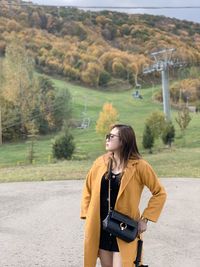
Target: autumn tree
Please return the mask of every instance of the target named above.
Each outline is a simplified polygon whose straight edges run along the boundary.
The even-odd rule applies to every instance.
[[[0,98],[1,111],[2,123],[2,131],[3,141],[7,141],[16,140],[22,137],[21,129],[20,124],[21,126],[21,119],[19,111],[17,107],[12,103],[2,98],[2,95]]]
[[[26,124],[30,119],[34,106],[37,100],[36,98],[37,84],[37,80],[33,74],[34,62],[28,54],[25,49],[20,43],[16,41],[7,46],[6,50],[6,54],[3,69],[3,76],[4,78],[2,86],[1,95],[2,99],[11,105],[15,107],[17,116],[17,113],[20,118],[21,130],[22,134],[26,135],[29,130],[29,125]]]
[[[116,77],[126,79],[127,77],[127,73],[126,69],[120,60],[115,59],[112,65],[112,69],[113,73]]]
[[[5,53],[6,45],[5,41],[0,40],[0,58],[1,56],[2,55],[6,54]],[[1,60],[2,59],[0,59],[0,60]]]
[[[101,71],[101,67],[99,67],[99,65],[95,63],[91,62],[92,63],[88,63],[87,69],[83,72],[82,73],[81,77],[83,82],[91,86],[98,86],[99,82],[99,78]]]
[[[183,108],[180,112],[179,110],[178,115],[175,119],[181,130],[182,134],[184,134],[185,130],[189,124],[189,123],[191,120],[192,119],[189,113],[189,111],[187,107]]]
[[[186,103],[189,101],[193,103],[193,102],[197,101],[200,97],[200,96],[198,93],[200,86],[200,80],[199,78],[195,78],[191,79],[184,79],[179,82],[176,82],[171,86],[170,91],[170,96],[172,100],[174,103],[178,103],[178,101],[180,105],[182,103]]]
[[[99,117],[96,124],[96,132],[102,135],[106,135],[106,134],[110,129],[111,126],[117,122],[119,116],[117,111],[113,106],[111,103],[105,103],[103,106],[103,108],[99,115]]]
[[[50,132],[59,131],[62,127],[64,123],[68,121],[71,115],[71,103],[70,105],[71,96],[66,88],[57,92],[55,87],[50,79],[44,76],[40,76],[38,79],[38,100],[34,110],[34,114],[35,114],[39,132],[41,134],[46,134]]]
[[[1,87],[3,82],[3,59],[0,57],[0,69],[1,71],[0,71],[0,90],[1,90]],[[1,92],[1,91],[0,91]]]

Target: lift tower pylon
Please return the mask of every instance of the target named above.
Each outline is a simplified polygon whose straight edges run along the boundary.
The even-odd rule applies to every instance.
[[[170,49],[165,49],[157,52],[151,53],[151,55],[154,59],[155,63],[147,68],[144,69],[143,73],[150,73],[156,71],[161,72],[162,78],[162,87],[163,105],[163,109],[165,116],[166,120],[170,121],[171,119],[170,104],[169,85],[169,66],[173,66],[174,64],[175,63],[171,60],[173,51],[176,49],[172,48]]]

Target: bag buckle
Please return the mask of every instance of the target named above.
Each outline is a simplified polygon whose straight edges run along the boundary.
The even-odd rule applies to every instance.
[[[120,224],[120,228],[122,231],[126,229],[127,228],[127,224],[122,222]]]

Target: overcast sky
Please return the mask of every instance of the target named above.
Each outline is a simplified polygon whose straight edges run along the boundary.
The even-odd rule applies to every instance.
[[[44,5],[67,6],[109,6],[138,7],[187,7],[193,7],[195,8],[180,9],[176,8],[172,9],[130,9],[126,10],[122,9],[116,11],[131,13],[145,13],[157,15],[162,15],[170,17],[174,17],[179,19],[183,19],[191,21],[200,23],[200,0],[151,0],[153,1],[145,0],[125,0],[121,1],[117,0],[31,0],[31,2]]]

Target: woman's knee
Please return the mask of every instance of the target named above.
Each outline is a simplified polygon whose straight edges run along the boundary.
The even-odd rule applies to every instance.
[[[114,252],[113,255],[113,267],[122,267],[122,261],[121,256],[119,252]]]

